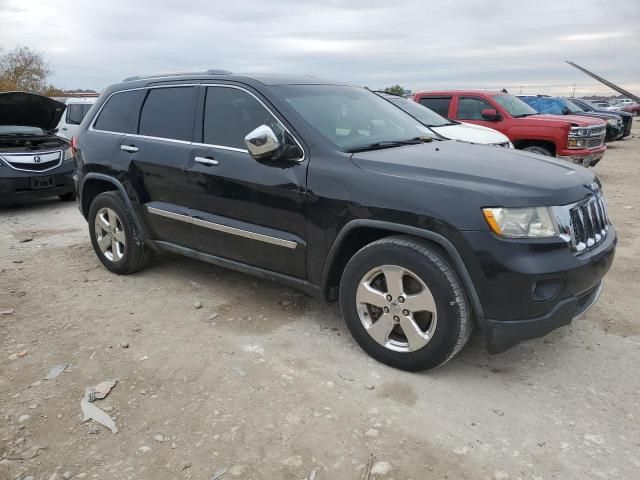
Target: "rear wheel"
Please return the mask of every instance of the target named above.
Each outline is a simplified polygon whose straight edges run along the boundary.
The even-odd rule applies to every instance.
[[[409,237],[389,237],[367,245],[355,254],[345,268],[340,287],[340,306],[346,322],[354,338],[365,351],[375,359],[397,368],[413,371],[433,369],[445,363],[457,353],[468,340],[472,330],[472,324],[465,294],[455,272],[444,256],[431,247]]]
[[[548,149],[544,147],[540,146],[537,146],[533,145],[535,146],[530,146],[523,149],[525,151],[527,151],[547,156],[553,156],[552,152]]]
[[[136,227],[135,223],[122,198],[118,192],[110,191],[99,194],[91,204],[88,218],[91,241],[95,252],[102,264],[110,271],[120,274],[130,274],[145,268],[149,263],[152,253],[144,244]]]

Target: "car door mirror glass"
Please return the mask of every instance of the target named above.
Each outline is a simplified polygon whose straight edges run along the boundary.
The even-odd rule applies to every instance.
[[[251,156],[256,159],[265,159],[273,157],[281,147],[282,143],[281,142],[272,128],[264,124],[259,126],[248,134],[245,136],[245,144]]]
[[[498,112],[494,109],[483,109],[481,112],[483,119],[491,121],[499,120],[499,116]]]

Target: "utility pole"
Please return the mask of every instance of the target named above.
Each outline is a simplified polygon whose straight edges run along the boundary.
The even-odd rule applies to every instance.
[[[573,85],[572,98],[575,98],[575,90],[576,84],[574,83]]]

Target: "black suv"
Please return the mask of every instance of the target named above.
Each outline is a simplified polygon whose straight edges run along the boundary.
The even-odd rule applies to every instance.
[[[11,203],[19,200],[43,197],[58,196],[63,200],[69,201],[75,198],[74,184],[72,178],[74,167],[72,152],[68,141],[55,135],[55,129],[67,105],[50,98],[26,92],[0,92],[0,204]]]
[[[433,139],[415,119],[369,90],[305,77],[248,76],[214,72],[128,79],[107,89],[79,128],[73,147],[76,158],[80,208],[87,221],[95,253],[108,270],[125,275],[146,267],[153,252],[173,252],[294,286],[325,300],[337,300],[354,339],[374,358],[405,370],[431,369],[444,363],[463,347],[476,323],[482,329],[490,352],[500,352],[524,339],[541,336],[569,322],[596,302],[614,255],[617,236],[609,221],[599,180],[585,168],[526,152]]]
[[[631,134],[633,119],[634,115],[628,112],[618,110],[616,111],[605,110],[592,104],[585,100],[573,98],[568,98],[567,100],[578,107],[584,112],[593,112],[601,114],[614,114],[622,119],[623,127],[623,133],[621,138],[625,138]]]

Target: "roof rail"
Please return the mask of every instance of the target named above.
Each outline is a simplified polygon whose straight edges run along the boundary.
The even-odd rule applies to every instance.
[[[193,72],[176,72],[160,74],[148,75],[140,76],[142,75],[133,76],[123,79],[123,82],[145,79],[159,78],[166,77],[186,76],[201,75],[229,75],[233,73],[227,70],[219,69],[209,69],[205,71]]]

